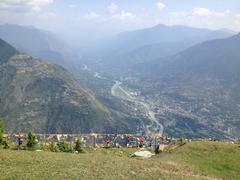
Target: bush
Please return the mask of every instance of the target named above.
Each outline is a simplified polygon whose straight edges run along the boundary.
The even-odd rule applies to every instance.
[[[186,143],[184,139],[182,137],[178,139],[178,145],[181,146],[185,144]]]
[[[3,121],[0,117],[0,144],[1,146],[4,140],[3,136],[4,132],[4,126]]]
[[[30,132],[29,130],[28,135],[27,141],[26,145],[28,149],[35,149],[37,144],[36,137],[31,130]]]
[[[65,141],[61,141],[63,142],[59,142],[57,145],[59,149],[59,151],[64,152],[73,152],[73,148],[72,148],[71,144]]]
[[[78,139],[75,143],[75,145],[74,150],[78,152],[79,153],[86,153],[86,151],[83,147],[83,142]]]
[[[54,142],[53,141],[50,145],[50,149],[49,147],[50,151],[55,152],[60,152],[58,145]]]
[[[11,147],[7,144],[9,143],[5,140],[3,140],[2,145],[4,149],[9,149]]]
[[[10,148],[9,147],[8,143],[4,137],[3,138],[4,134],[4,124],[2,119],[0,117],[0,147],[6,149]]]
[[[238,139],[237,142],[237,144],[240,144],[240,139]]]

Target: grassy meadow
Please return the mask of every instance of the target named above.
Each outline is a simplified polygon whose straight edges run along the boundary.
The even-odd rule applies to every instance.
[[[38,151],[32,151],[0,150],[0,179],[110,179],[185,179],[240,179],[240,145],[236,145],[220,142],[196,142],[198,141],[188,143],[169,152],[164,152],[149,159],[131,158],[130,155],[137,150],[124,148],[114,149],[102,149],[90,150],[85,154],[57,153],[46,151],[36,152]]]

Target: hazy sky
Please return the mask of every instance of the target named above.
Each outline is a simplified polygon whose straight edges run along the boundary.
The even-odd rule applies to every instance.
[[[221,28],[228,28],[236,31],[240,31],[240,0],[0,0],[0,23],[11,23],[28,25],[32,25],[60,33],[70,34],[71,35],[79,34],[79,36],[85,37],[90,34],[92,38],[111,33],[116,33],[122,31],[152,26],[160,23],[171,25],[177,24],[216,29]]]

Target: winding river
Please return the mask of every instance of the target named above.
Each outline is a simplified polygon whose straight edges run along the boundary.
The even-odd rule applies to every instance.
[[[112,81],[115,82],[111,88],[111,92],[112,96],[129,101],[133,102],[136,106],[136,108],[141,108],[141,109],[147,118],[151,121],[149,125],[145,125],[145,130],[147,134],[155,134],[162,135],[163,133],[164,128],[163,126],[155,116],[156,114],[152,109],[150,105],[139,97],[132,96],[130,92],[122,87],[122,82],[115,80]],[[104,77],[99,73],[94,71],[93,71],[86,65],[84,65],[84,69],[82,70],[88,70],[86,71],[92,72],[94,77],[100,79],[109,79]]]
[[[149,104],[137,97],[132,96],[131,93],[126,90],[122,87],[121,86],[122,83],[119,81],[115,81],[115,84],[112,86],[111,90],[111,94],[116,97],[133,102],[136,106],[137,107],[140,105],[144,112],[146,116],[151,121],[150,125],[146,125],[145,128],[146,133],[149,134],[158,134],[162,135],[163,133],[164,128],[163,126],[155,116],[156,114],[151,108]]]

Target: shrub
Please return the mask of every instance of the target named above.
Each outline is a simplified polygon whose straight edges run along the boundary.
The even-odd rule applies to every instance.
[[[30,132],[29,130],[28,135],[27,141],[26,145],[28,149],[32,149],[36,148],[37,143],[36,138],[36,137],[31,130]]]
[[[4,140],[3,136],[4,130],[4,126],[3,121],[0,117],[0,144],[1,146]]]
[[[237,144],[240,144],[240,139],[238,139],[237,142]]]
[[[2,145],[4,149],[9,149],[10,147],[7,141],[5,140],[3,140]]]
[[[78,139],[75,143],[75,145],[74,150],[78,152],[79,153],[86,153],[86,151],[83,146],[83,142]]]
[[[3,147],[4,149],[8,149],[9,147],[8,143],[4,137],[3,138],[4,132],[4,124],[2,119],[0,117],[0,147]]]
[[[182,137],[178,139],[178,145],[181,146],[185,144],[186,143],[184,139]]]
[[[53,141],[50,145],[49,149],[51,150],[49,151],[56,152],[60,152],[58,145],[54,142]]]
[[[59,142],[57,145],[59,149],[59,151],[64,152],[73,152],[73,148],[72,148],[71,144],[65,141],[61,141],[63,142]]]

